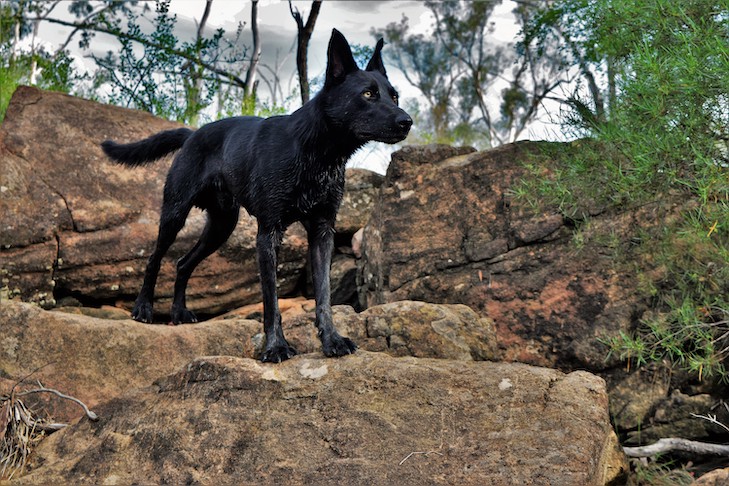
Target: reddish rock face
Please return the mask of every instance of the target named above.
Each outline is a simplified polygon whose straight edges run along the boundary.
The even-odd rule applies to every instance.
[[[607,350],[597,338],[631,327],[646,309],[647,298],[638,289],[638,280],[630,266],[615,257],[617,251],[630,252],[630,232],[661,220],[657,213],[677,210],[673,207],[646,206],[619,214],[603,214],[598,209],[578,231],[582,242],[576,243],[575,222],[563,218],[557,211],[539,213],[513,197],[513,190],[527,170],[524,164],[539,155],[548,172],[550,166],[541,152],[548,144],[522,142],[483,152],[444,146],[407,147],[395,154],[364,234],[360,297],[367,306],[405,299],[447,303],[463,303],[494,320],[504,358],[533,364],[598,370],[615,363],[606,363]]]

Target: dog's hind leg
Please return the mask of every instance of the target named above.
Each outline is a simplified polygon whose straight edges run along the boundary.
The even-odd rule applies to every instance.
[[[340,356],[354,353],[357,348],[356,344],[348,338],[340,335],[335,328],[333,323],[330,296],[330,270],[333,247],[333,226],[330,222],[323,220],[307,222],[306,227],[308,235],[310,256],[316,305],[316,325],[324,354],[329,357]]]
[[[288,359],[297,354],[296,350],[287,342],[284,336],[281,324],[281,315],[279,310],[276,286],[276,274],[278,253],[283,233],[280,229],[263,228],[259,220],[259,228],[257,238],[257,251],[264,306],[264,330],[266,337],[266,344],[260,360],[266,362],[280,362]]]
[[[237,207],[223,209],[216,207],[207,209],[207,223],[196,245],[183,257],[177,262],[177,275],[175,283],[174,296],[171,312],[171,320],[173,324],[198,322],[194,313],[186,308],[185,292],[190,277],[197,265],[219,248],[229,237],[235,228],[238,220],[239,211]]]
[[[165,199],[162,207],[158,237],[155,248],[147,263],[143,284],[135,303],[132,313],[132,318],[140,322],[151,323],[153,319],[153,306],[154,290],[159,272],[162,258],[174,241],[178,233],[183,227],[192,205],[192,201],[181,202],[177,200],[173,201],[165,193]]]

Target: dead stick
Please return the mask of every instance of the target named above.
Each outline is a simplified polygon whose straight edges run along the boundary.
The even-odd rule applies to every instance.
[[[98,416],[92,411],[80,400],[76,398],[62,393],[54,389],[44,387],[36,389],[30,390],[15,394],[17,396],[21,396],[28,395],[34,393],[38,393],[42,392],[51,393],[61,398],[69,400],[74,402],[81,406],[84,410],[86,415],[90,420],[94,421],[98,421]]]
[[[662,438],[655,443],[650,445],[637,447],[623,447],[625,454],[629,457],[650,457],[660,453],[674,451],[680,451],[725,456],[729,456],[729,445],[714,444],[678,438]]]

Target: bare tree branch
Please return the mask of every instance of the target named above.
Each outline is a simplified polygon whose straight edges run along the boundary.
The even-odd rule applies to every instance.
[[[104,7],[97,11],[92,12],[79,22],[79,24],[85,24],[95,17],[107,11],[111,10],[112,6],[110,5],[105,5]],[[71,33],[67,37],[63,44],[57,49],[57,53],[65,50],[68,45],[76,34],[83,29],[79,27],[73,29]]]
[[[245,81],[235,74],[231,72],[221,69],[214,65],[205,62],[193,55],[177,49],[171,49],[158,43],[117,30],[86,22],[71,22],[53,18],[45,18],[40,20],[59,25],[102,33],[129,40],[151,47],[167,51],[171,54],[179,57],[228,79],[241,88],[245,88]],[[32,18],[24,20],[33,21],[37,19]]]

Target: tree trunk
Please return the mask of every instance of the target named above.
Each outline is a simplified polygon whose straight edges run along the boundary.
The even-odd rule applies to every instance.
[[[314,29],[315,23],[320,12],[322,0],[314,0],[312,3],[312,8],[305,25],[303,19],[298,10],[294,8],[289,0],[289,6],[292,15],[297,24],[298,36],[296,61],[302,101],[302,105],[308,101],[310,97],[309,89],[307,58],[308,60],[308,45]]]
[[[253,96],[255,92],[257,68],[261,53],[260,37],[257,24],[257,20],[258,0],[253,0],[251,8],[251,27],[253,39],[253,53],[251,57],[251,61],[246,74],[244,90],[244,97],[248,100]]]
[[[200,95],[202,88],[202,68],[190,62],[189,67],[190,78],[186,80],[185,84],[186,96],[186,104],[185,123],[197,127],[199,114],[201,108]],[[205,10],[198,26],[196,39],[198,59],[202,57],[200,47],[205,27],[211,10],[212,0],[206,0]]]

